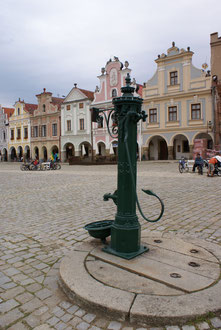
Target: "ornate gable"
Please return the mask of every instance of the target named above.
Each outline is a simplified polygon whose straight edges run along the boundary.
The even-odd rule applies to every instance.
[[[86,96],[81,90],[76,87],[74,87],[69,93],[65,99],[64,102],[65,103],[73,102],[87,98],[87,94]]]

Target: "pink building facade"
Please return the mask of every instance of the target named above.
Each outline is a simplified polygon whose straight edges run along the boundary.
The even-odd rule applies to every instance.
[[[113,108],[112,101],[113,97],[119,97],[122,95],[121,91],[121,87],[125,86],[125,79],[128,73],[131,74],[131,69],[129,68],[129,64],[126,60],[124,64],[119,61],[117,57],[112,58],[106,64],[106,66],[101,69],[101,75],[97,77],[100,81],[100,87],[96,86],[94,96],[94,100],[90,106],[101,109],[109,109]],[[117,156],[117,139],[111,137],[108,132],[107,126],[105,120],[103,120],[103,123],[92,123],[92,131],[93,147],[94,153],[97,157],[102,156],[108,156],[113,157],[110,155]],[[142,96],[142,86],[136,84],[135,78],[133,79],[132,86],[137,90],[139,86],[138,92],[133,95],[137,96]],[[138,133],[138,152],[141,147],[141,135],[142,134]],[[110,122],[109,127],[113,127],[115,124],[111,118]],[[138,132],[141,130],[138,128]]]
[[[38,102],[38,106],[36,110],[35,110],[31,119],[31,154],[32,158],[36,157],[41,160],[45,161],[49,159],[52,153],[58,153],[60,157],[60,147],[61,125],[61,105],[64,99],[56,97],[52,97],[52,92],[46,92],[46,89],[44,88],[42,93],[36,95]]]

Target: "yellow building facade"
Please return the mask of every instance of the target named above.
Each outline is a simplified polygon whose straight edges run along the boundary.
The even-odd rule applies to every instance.
[[[30,118],[37,106],[38,105],[26,103],[19,99],[14,106],[15,110],[9,119],[9,142],[8,144],[9,160],[13,161],[25,159],[29,159],[31,154],[30,149],[31,128],[30,123]]]
[[[143,158],[152,160],[165,159],[178,159],[182,156],[192,158],[193,152],[194,140],[203,138],[207,139],[207,148],[213,147],[213,131],[212,133],[213,120],[211,90],[211,77],[209,71],[201,70],[193,66],[192,61],[193,53],[188,46],[187,50],[177,48],[173,42],[172,47],[168,49],[166,53],[159,55],[155,61],[157,65],[157,69],[153,77],[144,84],[143,93],[143,107],[148,116],[147,121],[142,127],[143,146],[142,150]]]

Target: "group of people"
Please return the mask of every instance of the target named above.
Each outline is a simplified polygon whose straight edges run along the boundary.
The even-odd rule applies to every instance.
[[[214,175],[215,166],[221,166],[221,156],[219,155],[212,157],[208,162],[208,167],[207,176],[209,176],[213,177]],[[197,153],[197,156],[196,156],[192,171],[195,172],[195,170],[198,166],[199,170],[199,173],[202,174],[203,174],[203,167],[204,163],[203,159],[200,155],[200,153]]]

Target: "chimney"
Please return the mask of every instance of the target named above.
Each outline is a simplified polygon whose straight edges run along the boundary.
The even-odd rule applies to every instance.
[[[77,83],[74,83],[74,87],[77,88]]]

